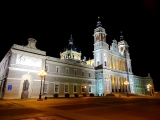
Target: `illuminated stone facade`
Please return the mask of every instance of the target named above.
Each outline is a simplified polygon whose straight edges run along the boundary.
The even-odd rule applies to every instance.
[[[86,60],[85,56],[82,60],[81,58],[82,52],[73,44],[73,40],[72,35],[69,41],[69,45],[60,52],[60,59],[48,56],[46,56],[46,52],[36,48],[36,40],[32,38],[28,38],[28,45],[24,46],[14,44],[2,60],[0,64],[0,98],[9,99],[21,99],[24,91],[24,84],[27,79],[29,82],[29,87],[27,91],[28,98],[38,98],[40,92],[41,80],[37,73],[42,69],[46,69],[47,75],[43,80],[42,88],[42,93],[49,97],[53,97],[53,94],[57,93],[59,96],[63,96],[68,92],[72,97],[76,93],[81,97],[85,92],[88,96],[91,92],[92,93],[97,96],[105,95],[113,93],[118,93],[120,92],[125,93],[127,92],[135,94],[154,95],[154,87],[152,78],[148,75],[147,77],[141,77],[133,75],[132,70],[130,57],[128,49],[129,46],[125,40],[123,35],[120,36],[120,42],[114,40],[110,48],[106,41],[106,34],[105,30],[102,26],[100,21],[97,22],[97,27],[94,31],[94,52],[93,50],[94,59]],[[125,81],[129,81],[129,85],[125,86]],[[149,88],[146,86],[150,84]]]

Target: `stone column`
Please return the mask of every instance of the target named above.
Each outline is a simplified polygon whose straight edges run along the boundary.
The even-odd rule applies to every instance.
[[[113,82],[114,88],[114,92],[116,92],[116,80],[114,75],[113,78],[114,84]]]
[[[117,76],[117,92],[119,92],[120,86],[119,76],[118,78]]]
[[[115,92],[119,91],[118,90],[117,77],[115,75]]]
[[[108,78],[109,80],[109,85],[110,93],[112,93],[112,83],[111,79],[112,81],[110,73]]]
[[[124,80],[123,76],[122,78],[122,84],[123,92],[125,92]]]

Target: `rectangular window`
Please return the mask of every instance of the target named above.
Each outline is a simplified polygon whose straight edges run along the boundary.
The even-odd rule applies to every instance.
[[[85,86],[82,86],[81,91],[82,92],[86,91],[85,90]]]
[[[66,74],[69,74],[69,68],[66,68]]]
[[[48,73],[48,65],[46,65],[46,69],[45,69]]]
[[[84,71],[82,71],[82,76],[84,76]]]
[[[47,93],[47,89],[48,85],[46,84],[44,84],[43,89],[44,93]]]
[[[89,72],[89,77],[91,77],[91,74]]]
[[[108,66],[106,64],[106,60],[105,62],[105,66]]]
[[[57,84],[55,84],[55,92],[58,93],[59,91],[59,85]]]
[[[99,66],[99,60],[97,63],[97,66]]]
[[[4,69],[6,69],[7,61],[6,59]]]
[[[77,75],[77,70],[75,69],[74,71],[74,75]]]
[[[65,89],[64,87],[66,93],[67,92],[69,91],[69,85],[65,85]]]
[[[87,91],[91,92],[91,86],[90,85],[88,89],[90,89]]]
[[[59,68],[60,67],[56,66],[56,73],[59,73]]]
[[[75,93],[76,91],[77,93],[77,85],[74,85],[74,89],[73,87]]]

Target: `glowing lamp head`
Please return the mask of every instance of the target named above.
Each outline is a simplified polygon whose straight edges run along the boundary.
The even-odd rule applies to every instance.
[[[47,74],[47,72],[46,71],[42,69],[38,74],[41,78],[45,77]]]
[[[130,83],[127,81],[125,81],[124,84],[127,85]]]
[[[86,86],[83,87],[86,88]]]
[[[150,88],[152,86],[149,84],[148,83],[147,88]]]

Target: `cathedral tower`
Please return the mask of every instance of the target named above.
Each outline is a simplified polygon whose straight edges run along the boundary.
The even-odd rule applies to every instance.
[[[132,73],[131,62],[130,58],[129,49],[128,50],[129,47],[126,41],[125,40],[124,36],[123,35],[121,30],[120,40],[119,44],[118,42],[119,53],[126,58],[126,68],[128,73]]]
[[[96,77],[96,91],[97,95],[101,96],[105,94],[105,84],[104,86],[105,82],[105,73],[103,68],[106,68],[108,65],[108,55],[109,47],[107,43],[106,42],[106,35],[107,35],[104,28],[103,28],[101,23],[99,19],[99,18],[98,16],[98,20],[96,28],[94,31],[94,52],[93,50],[94,54],[94,65],[96,69],[95,75]]]
[[[98,16],[98,20],[96,28],[94,31],[94,36],[93,34],[94,38],[94,66],[97,67],[101,65],[104,67],[105,66],[107,66],[107,61],[108,63],[107,58],[107,52],[109,49],[108,44],[106,42],[106,35],[107,35],[104,28],[102,26],[101,21],[100,23],[99,18]]]

